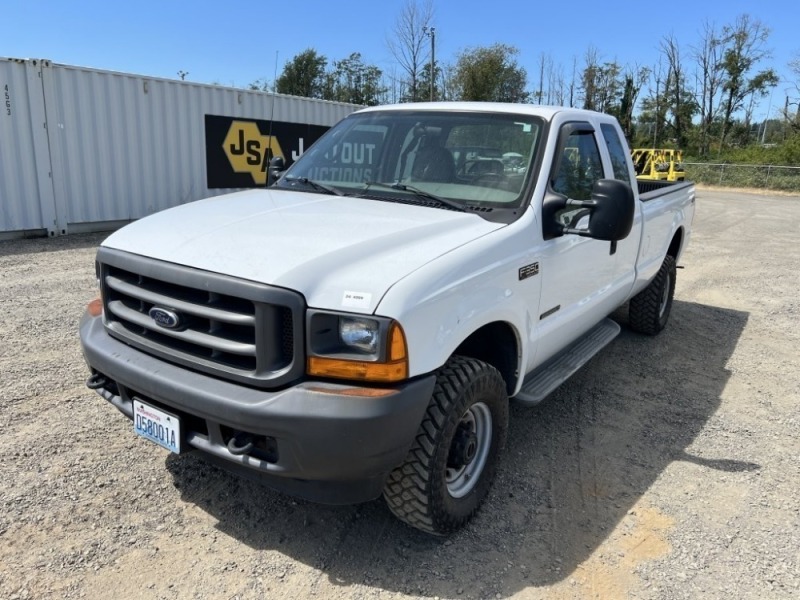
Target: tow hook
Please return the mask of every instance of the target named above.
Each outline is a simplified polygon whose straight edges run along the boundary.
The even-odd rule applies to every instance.
[[[245,432],[237,432],[230,439],[227,444],[227,448],[230,453],[237,456],[249,453],[255,446],[253,435]]]
[[[107,378],[103,375],[99,373],[95,373],[87,380],[86,385],[89,389],[96,390],[107,386],[108,382]]]

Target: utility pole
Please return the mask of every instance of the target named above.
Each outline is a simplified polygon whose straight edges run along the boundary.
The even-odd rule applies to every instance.
[[[431,27],[423,26],[423,33],[429,36],[431,40],[430,77],[430,101],[435,101],[435,27]]]

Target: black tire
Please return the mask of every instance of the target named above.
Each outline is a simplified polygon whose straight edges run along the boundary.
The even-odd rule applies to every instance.
[[[629,306],[629,324],[632,329],[638,332],[650,335],[654,335],[664,329],[670,314],[674,296],[676,277],[676,266],[675,259],[667,254],[654,280],[642,291],[631,299]]]
[[[405,462],[391,473],[384,488],[384,498],[393,514],[411,526],[432,534],[443,535],[457,530],[467,522],[480,506],[487,495],[496,470],[499,455],[505,444],[508,426],[508,401],[505,382],[495,367],[476,359],[454,356],[438,371],[435,387],[426,413]]]

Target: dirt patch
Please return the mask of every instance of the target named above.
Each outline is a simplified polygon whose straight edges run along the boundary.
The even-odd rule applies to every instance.
[[[654,339],[627,331],[537,408],[512,406],[508,446],[488,502],[469,526],[449,539],[430,538],[397,522],[380,501],[346,507],[320,506],[286,497],[213,468],[194,455],[170,456],[133,434],[129,422],[83,385],[87,375],[77,339],[77,326],[86,302],[95,296],[94,250],[103,235],[0,242],[0,428],[0,467],[4,484],[0,489],[0,598],[27,598],[505,598],[786,599],[800,596],[800,378],[800,299],[796,265],[800,264],[800,204],[794,198],[700,189],[691,245],[681,261],[675,303],[668,328]],[[613,316],[625,324],[624,310]]]

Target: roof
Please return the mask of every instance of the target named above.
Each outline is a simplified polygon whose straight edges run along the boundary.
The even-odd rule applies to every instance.
[[[485,112],[519,114],[541,117],[550,121],[557,113],[568,111],[578,116],[597,116],[603,114],[593,111],[567,107],[513,103],[476,102],[422,102],[375,106],[363,109],[358,113],[371,112],[394,111],[440,111],[444,110],[453,111]]]

